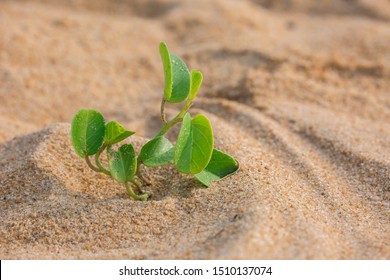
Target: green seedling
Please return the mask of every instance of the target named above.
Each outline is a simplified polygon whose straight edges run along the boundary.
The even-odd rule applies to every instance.
[[[161,41],[159,50],[163,65],[165,82],[164,93],[161,103],[161,118],[163,126],[156,136],[143,146],[138,157],[132,144],[119,144],[136,132],[126,130],[117,120],[106,123],[102,114],[94,110],[83,109],[79,110],[73,119],[71,131],[72,141],[76,153],[85,160],[87,164],[92,170],[106,174],[118,182],[124,185],[129,195],[135,200],[146,201],[150,195],[142,192],[142,184],[148,183],[141,174],[140,166],[155,167],[172,163],[180,173],[193,174],[195,178],[208,188],[212,182],[222,179],[238,170],[239,164],[233,157],[214,148],[214,138],[211,124],[205,115],[199,114],[192,118],[188,111],[192,105],[201,85],[203,78],[202,73],[195,70],[189,71],[185,63],[177,56],[169,52],[166,44]],[[182,109],[173,119],[166,121],[165,108],[167,103],[178,103],[184,102]],[[164,136],[172,127],[181,123],[181,127],[175,145]],[[101,155],[105,150],[107,154],[106,168],[101,161]],[[94,164],[89,158],[94,155]]]

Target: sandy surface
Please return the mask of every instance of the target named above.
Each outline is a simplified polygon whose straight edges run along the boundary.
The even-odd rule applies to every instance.
[[[390,259],[390,4],[387,0],[333,1],[204,0],[110,1],[65,0],[43,1],[0,1],[0,259],[28,258],[99,258],[131,258],[144,259],[167,258],[190,259],[225,258],[232,259]],[[128,198],[124,188],[104,176],[93,173],[73,151],[69,135],[71,118],[80,107],[101,110],[108,120],[118,120],[137,133],[130,141],[137,149],[159,130],[159,104],[163,89],[163,72],[157,48],[161,40],[166,41],[171,51],[181,56],[191,68],[204,72],[204,84],[192,112],[202,112],[210,118],[214,128],[216,146],[237,158],[242,166],[239,172],[205,190],[191,176],[182,176],[171,167],[142,169],[152,183],[144,189],[154,194],[151,202],[135,202]],[[171,106],[167,113],[172,117],[177,109]]]

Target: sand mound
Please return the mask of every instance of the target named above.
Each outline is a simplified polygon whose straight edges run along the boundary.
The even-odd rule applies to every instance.
[[[389,5],[387,1],[316,1],[216,0],[182,1],[174,0],[136,1],[37,0],[33,1],[1,1],[0,6],[0,225],[0,258],[171,258],[362,259],[390,259],[390,124],[390,116]],[[108,121],[115,119],[138,133],[129,140],[137,149],[160,128],[159,106],[163,85],[162,68],[157,49],[162,39],[193,68],[204,72],[204,84],[192,112],[202,112],[209,117],[214,128],[216,146],[236,157],[242,166],[239,172],[207,189],[202,188],[193,178],[179,174],[170,166],[142,170],[151,183],[144,189],[154,195],[149,202],[135,202],[128,198],[124,189],[112,180],[91,171],[72,149],[69,134],[69,121],[79,108],[93,108],[103,112]],[[174,105],[166,111],[172,117],[177,110]]]
[[[212,117],[217,135],[224,134],[224,139],[217,137],[216,145],[237,157],[241,164],[241,171],[229,178],[216,183],[209,189],[204,189],[193,179],[179,174],[170,167],[150,168],[143,170],[152,183],[145,189],[153,194],[152,200],[146,203],[132,201],[126,196],[124,188],[104,176],[96,174],[88,169],[83,161],[73,152],[69,136],[70,128],[67,124],[57,125],[43,131],[9,141],[1,146],[2,218],[1,233],[2,257],[21,258],[239,258],[315,258],[386,257],[385,225],[388,220],[388,204],[382,203],[388,200],[381,180],[387,180],[388,173],[383,172],[384,178],[371,178],[375,183],[371,190],[360,181],[361,191],[346,178],[342,181],[333,174],[312,169],[312,164],[298,158],[292,160],[295,147],[289,144],[285,151],[282,136],[277,148],[285,154],[280,161],[266,154],[266,149],[260,148],[255,139],[233,128],[227,128],[227,122]],[[273,121],[257,115],[250,118],[258,125],[248,124],[253,129],[265,134],[264,140],[277,137],[270,131],[280,129]],[[246,116],[233,115],[239,108],[234,104],[223,102],[225,112],[237,120]],[[133,136],[132,142],[138,150],[146,140]],[[296,163],[285,164],[288,158]],[[240,151],[233,149],[234,145],[241,147]],[[323,176],[317,179],[316,172]],[[342,157],[349,156],[345,151]]]
[[[243,184],[237,185],[236,180],[216,183],[214,187],[208,190],[204,189],[192,178],[178,174],[172,167],[145,169],[144,174],[151,179],[151,184],[144,189],[153,194],[152,200],[146,203],[132,201],[125,193],[125,189],[113,181],[86,169],[85,162],[74,154],[69,137],[70,125],[61,124],[31,135],[15,139],[1,146],[1,152],[4,156],[1,160],[2,171],[0,179],[2,183],[1,194],[3,198],[2,207],[1,243],[3,256],[22,257],[77,258],[159,258],[166,257],[170,258],[209,257],[214,256],[204,248],[215,242],[213,237],[227,230],[238,233],[242,227],[234,227],[242,223],[243,213],[249,215],[244,219],[250,219],[252,210],[246,209],[249,204],[257,202],[252,191]],[[144,139],[132,136],[132,142],[138,150]]]

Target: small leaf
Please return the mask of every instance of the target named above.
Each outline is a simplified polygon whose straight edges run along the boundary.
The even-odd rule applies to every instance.
[[[119,182],[123,183],[132,179],[136,172],[137,166],[137,161],[135,151],[131,144],[123,144],[116,152],[110,148],[108,151],[108,155],[109,159],[108,163],[111,173],[112,177]]]
[[[78,155],[83,158],[87,155],[92,155],[96,153],[103,144],[103,140],[105,129],[105,122],[104,118],[101,113],[94,110],[82,109],[77,112],[72,121],[71,128],[72,142],[75,150]]]
[[[172,67],[170,55],[167,46],[164,42],[161,42],[160,45],[159,49],[161,58],[163,63],[165,81],[164,92],[164,99],[168,101],[170,99],[172,90]]]
[[[199,114],[191,120],[190,114],[188,112],[184,117],[175,148],[174,163],[176,168],[183,173],[189,173],[196,174],[202,171],[206,167],[210,160],[213,149],[213,134],[211,125],[208,119],[203,115]]]
[[[110,122],[106,124],[104,139],[106,145],[112,145],[117,143],[127,138],[135,133],[136,132],[126,130],[119,122],[114,121],[110,121]]]
[[[193,70],[192,69],[191,74],[190,93],[188,98],[189,100],[193,100],[196,96],[201,85],[203,78],[203,76],[201,72],[199,71]]]
[[[203,184],[208,187],[214,181],[219,180],[234,172],[238,170],[239,166],[238,162],[231,156],[216,149],[213,149],[212,156],[209,163],[205,169],[199,173],[194,176]]]
[[[160,136],[151,140],[143,146],[140,153],[140,157],[143,163],[147,166],[151,167],[164,165],[172,161],[174,156],[174,148],[171,142],[167,138]]]
[[[190,90],[190,84],[191,80],[189,71],[185,63],[177,56],[173,54],[169,53],[167,45],[161,41],[159,51],[160,49],[160,54],[163,64],[165,81],[164,92],[164,99],[169,102],[174,103],[178,103],[184,101],[188,97]]]
[[[172,90],[171,95],[168,101],[172,103],[176,103],[184,101],[188,97],[190,89],[190,74],[188,69],[185,63],[177,56],[173,54],[170,54],[172,67]]]

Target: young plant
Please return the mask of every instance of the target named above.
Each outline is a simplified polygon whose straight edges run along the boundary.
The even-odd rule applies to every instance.
[[[87,164],[92,170],[106,174],[125,186],[128,193],[135,200],[147,201],[149,194],[142,193],[141,182],[146,183],[140,171],[141,164],[150,167],[161,166],[172,163],[179,172],[194,175],[197,180],[207,187],[214,181],[221,179],[234,172],[239,168],[238,162],[228,154],[214,148],[214,140],[212,127],[209,120],[204,115],[199,114],[192,118],[188,111],[192,105],[202,82],[203,77],[201,72],[195,70],[189,71],[185,63],[177,56],[169,52],[165,43],[161,41],[159,49],[163,65],[165,82],[164,93],[161,103],[161,118],[163,126],[156,136],[143,146],[138,156],[131,144],[123,144],[116,150],[114,146],[134,134],[135,132],[127,130],[119,123],[115,121],[106,122],[101,113],[94,110],[83,109],[79,110],[73,119],[71,131],[73,145],[76,152],[80,157],[84,158]],[[167,121],[165,114],[165,107],[167,103],[179,103],[184,102],[182,109],[173,119]],[[175,145],[164,136],[173,126],[182,123]],[[106,168],[101,161],[101,155],[105,150],[107,154]],[[89,158],[94,155],[94,164]]]

